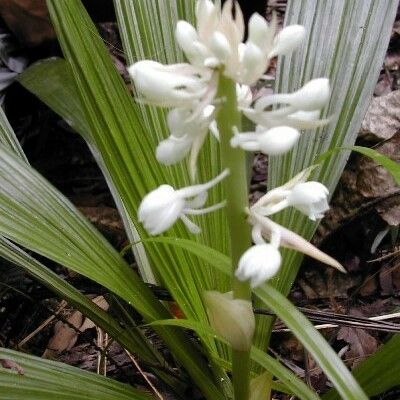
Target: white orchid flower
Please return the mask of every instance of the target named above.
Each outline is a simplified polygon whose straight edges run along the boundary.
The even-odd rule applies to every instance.
[[[229,175],[229,170],[224,170],[222,173],[212,180],[204,184],[195,185],[176,190],[171,185],[162,185],[145,196],[140,204],[138,212],[138,218],[150,235],[155,235],[160,234],[168,230],[179,218],[185,224],[189,231],[196,234],[200,232],[200,228],[188,218],[188,215],[200,215],[217,210],[225,206],[225,201],[206,208],[202,208],[207,200],[207,191]]]
[[[206,68],[193,66],[190,64],[182,64],[164,65],[154,61],[144,60],[136,63],[128,67],[128,71],[133,81],[140,100],[147,103],[164,107],[184,107],[193,108],[193,105],[203,101],[203,99],[209,96],[211,89],[217,89],[212,87],[212,71]]]
[[[258,210],[253,208],[248,211],[249,216],[248,221],[253,226],[259,226],[261,230],[261,235],[273,243],[277,243],[279,240],[279,246],[295,250],[315,259],[332,267],[339,270],[341,272],[346,273],[346,271],[340,263],[330,256],[318,249],[309,242],[297,234],[278,224],[266,217],[258,213]]]
[[[330,91],[329,80],[325,78],[318,78],[310,81],[297,91],[290,94],[275,94],[264,96],[256,101],[253,108],[242,108],[243,113],[251,120],[256,123],[266,127],[273,127],[283,125],[294,127],[298,129],[310,129],[319,127],[327,124],[330,119],[319,119],[321,109],[328,103],[330,96]],[[281,104],[281,107],[273,110],[267,110],[272,106],[276,106]]]
[[[258,200],[258,202],[252,206],[252,210],[256,210],[260,214],[266,216],[272,215],[290,206],[294,207],[314,221],[323,217],[325,212],[329,209],[328,200],[329,190],[321,183],[313,181],[301,182],[294,184],[291,188],[287,185],[274,189]]]
[[[288,126],[280,126],[269,129],[257,124],[255,132],[248,132],[240,133],[235,130],[234,135],[231,139],[230,143],[232,147],[239,147],[247,151],[259,151],[267,155],[280,155],[285,153],[291,149],[297,142],[300,136],[300,132],[296,129]]]
[[[158,144],[156,151],[156,158],[161,164],[168,165],[172,165],[181,161],[190,153],[189,166],[191,178],[194,180],[196,173],[196,166],[199,153],[209,131],[219,141],[219,131],[215,120],[216,106],[209,104],[202,109],[201,113],[194,113],[190,108],[175,108],[169,111],[167,118],[167,124],[170,132],[170,136]],[[252,103],[252,94],[249,86],[237,84],[236,86],[238,106],[247,107]]]

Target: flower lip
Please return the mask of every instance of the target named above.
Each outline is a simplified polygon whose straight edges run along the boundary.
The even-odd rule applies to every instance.
[[[275,127],[268,130],[261,136],[259,140],[260,144],[260,149],[264,154],[273,155],[279,155],[285,153],[291,149],[295,144],[298,140],[300,136],[300,132],[296,129],[291,127],[285,126],[278,126],[280,127]]]
[[[322,184],[318,182],[310,181],[308,182],[300,183],[294,186],[287,197],[287,203],[298,209],[305,214],[309,216],[310,219],[315,220],[323,217],[325,212],[329,209],[327,198],[329,194],[329,190]]]
[[[200,215],[217,210],[225,206],[225,201],[206,208],[202,208],[207,199],[207,191],[217,184],[229,174],[229,170],[227,169],[207,183],[190,186],[176,190],[171,185],[162,185],[149,193],[143,198],[138,210],[138,218],[150,235],[156,235],[164,232],[170,228],[180,218],[189,231],[193,233],[199,233],[201,229],[186,216],[189,215]]]
[[[240,281],[250,280],[251,287],[257,287],[274,276],[279,270],[281,263],[281,256],[279,250],[271,244],[267,243],[260,244],[257,244],[249,248],[241,257],[238,268],[236,271],[236,276]]]
[[[179,217],[185,207],[185,203],[184,199],[177,195],[177,194],[173,187],[169,185],[162,185],[146,195],[141,202],[138,212],[138,218],[140,222],[142,222],[146,230],[152,235],[157,235],[169,229]]]

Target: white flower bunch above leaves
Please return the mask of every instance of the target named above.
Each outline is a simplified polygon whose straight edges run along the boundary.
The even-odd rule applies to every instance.
[[[134,82],[137,95],[140,101],[157,106],[172,108],[168,115],[168,124],[170,136],[159,144],[156,153],[157,160],[164,165],[171,165],[181,161],[190,153],[189,165],[192,179],[195,179],[197,157],[209,130],[217,137],[214,118],[218,108],[215,99],[220,73],[238,83],[238,105],[245,115],[257,123],[255,135],[242,133],[231,144],[252,151],[262,151],[272,155],[288,151],[297,141],[300,134],[291,129],[286,129],[286,136],[279,132],[283,144],[282,149],[276,141],[276,131],[269,131],[269,128],[282,125],[292,127],[296,124],[296,119],[315,119],[314,115],[287,115],[292,124],[285,122],[282,118],[270,123],[264,121],[268,116],[264,115],[263,98],[257,101],[254,109],[250,107],[252,102],[252,94],[249,86],[262,79],[272,57],[289,54],[299,46],[305,37],[305,31],[302,26],[294,25],[286,27],[276,35],[276,18],[269,23],[260,15],[256,13],[250,18],[248,26],[248,37],[244,42],[245,26],[242,13],[238,4],[232,0],[227,0],[221,9],[220,1],[198,0],[196,4],[196,27],[185,21],[178,21],[175,33],[177,43],[186,56],[188,63],[165,65],[149,60],[140,61],[130,66],[128,70]]]
[[[156,149],[156,159],[162,164],[168,166],[189,158],[190,179],[195,180],[198,155],[209,132],[219,141],[220,135],[216,121],[217,114],[224,105],[226,98],[216,98],[219,81],[222,75],[236,85],[237,112],[243,113],[254,125],[254,131],[240,132],[238,127],[233,128],[229,142],[232,147],[254,152],[258,151],[271,156],[279,155],[290,151],[297,143],[303,129],[315,129],[330,122],[320,117],[322,109],[328,104],[330,97],[329,79],[323,78],[313,79],[293,93],[272,94],[253,99],[251,86],[263,78],[271,59],[279,55],[287,55],[299,47],[306,35],[305,29],[298,25],[287,26],[277,33],[275,17],[269,24],[260,14],[253,14],[248,23],[248,35],[245,41],[245,26],[241,10],[236,1],[226,0],[222,8],[220,1],[196,0],[196,25],[181,20],[177,23],[175,37],[188,62],[170,65],[165,65],[149,60],[139,61],[128,68],[139,100],[148,104],[168,108],[167,121],[169,136],[160,142]],[[293,248],[343,271],[341,265],[296,234],[273,222],[269,217],[287,207],[293,207],[305,214],[312,220],[320,219],[328,208],[328,189],[320,183],[307,180],[311,170],[307,169],[281,187],[270,191],[248,210],[248,221],[252,227],[253,245],[242,256],[235,274],[238,279],[244,281],[249,280],[252,287],[258,286],[275,275],[281,266],[280,246]],[[139,220],[151,236],[166,232],[179,218],[193,234],[201,230],[188,216],[199,215],[224,207],[225,201],[203,209],[207,198],[207,191],[223,179],[230,172],[226,170],[210,182],[175,190],[171,185],[162,185],[145,196],[138,210]]]

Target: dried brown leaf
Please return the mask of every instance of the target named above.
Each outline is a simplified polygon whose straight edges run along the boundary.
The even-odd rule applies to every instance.
[[[342,340],[349,344],[349,349],[346,351],[345,356],[346,360],[348,360],[353,368],[357,364],[363,360],[368,356],[376,351],[378,347],[378,341],[365,330],[346,327],[341,327],[338,332],[337,339]],[[350,314],[357,316],[364,316],[359,310],[352,309]]]
[[[396,90],[386,95],[373,98],[361,126],[360,136],[366,139],[369,139],[375,141],[390,139],[396,132],[400,130],[400,90]]]

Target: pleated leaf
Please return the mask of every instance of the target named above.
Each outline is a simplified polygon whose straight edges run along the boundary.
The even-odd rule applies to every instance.
[[[169,183],[177,187],[188,184],[187,174],[182,167],[176,168],[166,168],[159,165],[155,158],[156,134],[154,130],[149,131],[140,107],[134,104],[132,97],[122,79],[117,72],[103,43],[96,33],[96,29],[79,0],[49,1],[48,6],[63,52],[70,66],[78,94],[86,120],[90,128],[93,144],[101,156],[113,185],[119,196],[128,216],[135,226],[140,237],[146,237],[145,232],[136,220],[137,208],[144,195],[162,183]],[[155,275],[169,290],[185,315],[206,322],[207,317],[202,301],[201,294],[203,290],[211,288],[227,288],[229,280],[225,278],[220,282],[206,265],[197,258],[169,248],[159,247],[155,250],[150,243],[146,247],[148,257]],[[218,221],[224,221],[224,213],[220,211],[200,219],[200,225],[214,227],[204,231],[201,239],[223,245],[226,234],[223,227]],[[179,222],[171,232],[181,237],[189,237],[188,230]],[[215,169],[219,172],[218,163],[205,162],[208,179]],[[210,203],[221,200],[218,190],[212,190],[209,197]],[[218,160],[214,153],[203,152],[214,159]],[[208,232],[213,232],[213,240],[209,238]],[[212,340],[205,338],[213,349]],[[228,380],[217,378],[225,384]]]
[[[27,161],[26,157],[12,128],[1,106],[0,107],[0,143],[2,144],[24,160]]]
[[[398,0],[355,0],[351,1],[341,0],[289,0],[286,12],[285,25],[300,24],[306,27],[307,36],[303,46],[291,55],[284,57],[279,61],[275,91],[282,93],[295,91],[312,78],[326,77],[330,79],[332,90],[331,99],[323,114],[332,118],[329,125],[316,131],[308,131],[303,134],[299,143],[293,151],[284,156],[270,158],[268,169],[268,188],[271,189],[284,183],[300,171],[313,164],[318,156],[333,147],[353,145],[372,96],[373,92],[388,44],[398,4]],[[340,177],[348,157],[347,153],[338,153],[320,168],[312,178],[325,184],[332,193]],[[297,253],[285,251],[282,269],[274,281],[275,287],[286,295],[292,285],[303,257]],[[310,240],[317,226],[294,209],[283,212],[276,216],[276,221]],[[272,327],[272,317],[267,324],[260,324],[258,328],[259,337],[257,341],[260,346],[266,346]]]
[[[0,348],[0,359],[5,360],[11,366],[10,362],[15,363],[22,373],[18,373],[13,369],[0,367],[0,397],[5,400],[52,400],[57,399],[66,400],[150,400],[152,397],[145,393],[126,385],[97,374],[91,373],[60,363],[21,353],[8,349]]]
[[[99,283],[115,293],[134,307],[148,321],[166,318],[170,315],[141,279],[128,265],[119,254],[75,208],[69,201],[26,163],[0,145],[0,234],[24,247],[49,258]],[[163,328],[159,333],[167,345],[171,348],[179,362],[183,364],[196,382],[212,398],[219,398],[220,394],[211,379],[207,366],[188,339],[180,332]]]
[[[279,317],[310,353],[343,398],[349,400],[359,400],[368,399],[356,380],[352,375],[343,362],[320,333],[314,327],[311,323],[288,299],[269,283],[264,283],[262,286],[255,289],[253,291],[260,301]],[[176,238],[175,240],[167,239],[155,239],[171,246],[182,248],[189,252],[194,252],[196,255],[201,253],[204,258],[219,271],[229,276],[230,272],[230,258],[206,246],[198,244],[191,244],[186,241]]]
[[[140,238],[134,224],[127,213],[125,208],[100,153],[94,145],[89,126],[84,115],[79,98],[68,63],[64,59],[53,58],[51,59],[43,60],[36,63],[24,71],[18,78],[19,82],[26,88],[34,94],[69,123],[86,141],[91,152],[103,173],[123,221],[126,233],[131,243],[137,243]],[[141,274],[142,278],[147,282],[155,284],[157,280],[152,270],[143,246],[139,243],[131,247],[133,252]]]

